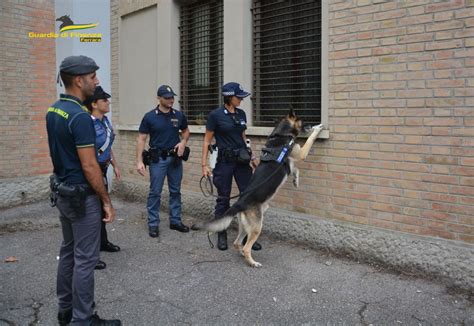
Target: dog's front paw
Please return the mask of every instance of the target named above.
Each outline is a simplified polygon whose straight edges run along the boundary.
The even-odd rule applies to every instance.
[[[316,125],[311,128],[314,130],[319,130],[323,129],[324,125],[323,127],[323,124],[318,124],[320,125]]]

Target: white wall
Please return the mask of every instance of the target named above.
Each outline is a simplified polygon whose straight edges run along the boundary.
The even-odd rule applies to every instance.
[[[55,0],[55,10],[56,18],[68,14],[75,24],[100,23],[97,27],[89,29],[80,30],[77,32],[86,33],[102,33],[102,42],[98,43],[92,42],[80,42],[79,38],[62,38],[60,37],[56,39],[56,65],[57,73],[60,64],[65,57],[73,55],[85,55],[93,58],[100,68],[97,72],[100,84],[106,92],[111,93],[110,67],[110,0],[82,0],[78,1],[68,0]],[[56,22],[56,28],[55,32],[59,34],[59,28],[61,21]],[[64,92],[64,88],[58,84],[58,94]],[[113,95],[111,94],[113,103]]]
[[[240,83],[244,90],[251,92],[253,87],[252,80],[252,27],[251,0],[224,0],[224,16],[223,20],[224,26],[224,31],[223,35],[224,39],[223,65],[224,71],[224,83],[233,81]],[[252,103],[249,96],[241,103],[240,108],[246,112],[248,124],[252,126]]]

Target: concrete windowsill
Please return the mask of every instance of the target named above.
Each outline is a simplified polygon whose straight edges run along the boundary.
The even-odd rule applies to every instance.
[[[259,127],[249,126],[245,133],[249,136],[263,136],[265,137],[269,135],[274,128],[268,127]],[[191,134],[205,134],[205,126],[201,125],[190,125],[189,127]],[[139,125],[117,125],[115,129],[122,131],[138,131]],[[318,136],[319,139],[329,139],[329,130],[325,129],[324,128]],[[310,133],[303,133],[298,137],[307,137]]]

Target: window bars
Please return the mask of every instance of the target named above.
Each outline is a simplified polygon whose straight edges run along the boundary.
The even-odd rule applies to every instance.
[[[321,2],[314,0],[254,0],[252,10],[253,24],[253,111],[254,125],[265,126],[273,126],[275,121],[285,115],[292,106],[297,115],[306,123],[319,124],[321,120]]]
[[[190,124],[204,124],[209,112],[222,104],[222,98],[220,90],[223,82],[223,0],[208,0],[206,1],[189,1],[181,4],[180,21],[180,106],[186,114]]]

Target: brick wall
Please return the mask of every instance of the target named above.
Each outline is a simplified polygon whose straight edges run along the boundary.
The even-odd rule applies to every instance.
[[[55,39],[28,39],[28,32],[46,33],[55,32],[54,1],[7,1],[0,2],[0,40],[2,47],[0,58],[0,106],[2,114],[0,120],[0,178],[27,176],[33,176],[51,171],[44,117],[48,106],[54,101],[56,96],[55,70]]]
[[[325,203],[317,208],[324,209],[323,216],[400,231],[474,243],[474,64],[474,1],[369,1],[332,1],[330,5],[330,141],[324,144],[315,173],[324,179],[329,188]]]
[[[443,238],[473,244],[474,237],[474,1],[383,1],[357,0],[339,1],[331,0],[329,4],[329,96],[329,119],[330,139],[315,144],[306,162],[300,163],[300,189],[295,189],[288,183],[273,201],[272,206],[325,218],[431,237]],[[126,177],[140,179],[135,171],[134,160],[136,132],[120,131],[115,151],[119,156]],[[186,167],[184,185],[185,190],[199,192],[201,133],[191,137],[192,156]],[[118,103],[118,25],[120,7],[117,0],[111,2],[112,12],[112,87],[114,94],[114,104]],[[253,138],[253,144],[259,149],[265,138]]]

